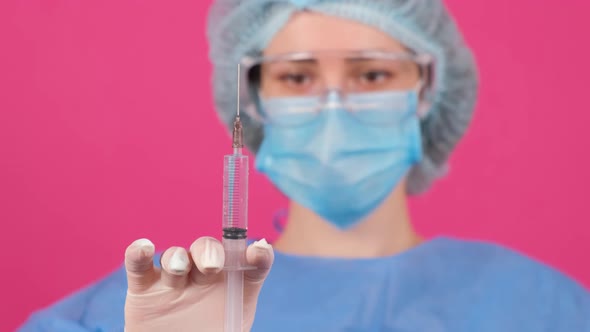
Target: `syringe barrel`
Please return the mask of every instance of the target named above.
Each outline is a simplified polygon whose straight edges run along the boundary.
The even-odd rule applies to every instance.
[[[238,152],[230,155],[226,155],[224,159],[223,190],[223,224],[224,238],[245,238],[248,225],[247,220],[248,194],[248,156],[242,154]]]

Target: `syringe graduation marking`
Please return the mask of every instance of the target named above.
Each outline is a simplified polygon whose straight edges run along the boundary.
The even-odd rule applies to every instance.
[[[239,222],[239,200],[239,192],[238,192],[240,184],[240,171],[239,166],[236,162],[236,158],[231,157],[229,161],[228,170],[228,202],[229,206],[228,211],[229,214],[228,219],[228,227],[237,227]]]

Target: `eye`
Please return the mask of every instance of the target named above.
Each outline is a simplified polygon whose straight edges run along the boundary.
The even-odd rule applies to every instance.
[[[363,72],[360,78],[362,84],[375,84],[387,82],[387,81],[392,79],[394,75],[391,72],[382,70],[373,70],[369,71]]]
[[[303,86],[310,83],[312,79],[311,76],[303,73],[285,73],[287,74],[282,74],[278,77],[280,81],[286,84],[293,86]]]

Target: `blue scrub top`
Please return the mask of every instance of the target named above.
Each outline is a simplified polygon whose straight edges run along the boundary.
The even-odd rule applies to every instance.
[[[302,257],[283,254],[275,251],[275,262],[260,295],[253,331],[322,331],[401,331],[506,332],[590,332],[590,293],[579,284],[556,270],[508,249],[493,244],[439,237],[395,256],[366,259],[341,259]],[[33,314],[18,331],[22,332],[43,331],[78,332],[123,331],[126,284],[125,270],[121,268],[103,280],[78,292],[50,307]]]

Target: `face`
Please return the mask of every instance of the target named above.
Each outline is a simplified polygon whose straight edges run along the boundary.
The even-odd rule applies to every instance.
[[[302,12],[293,16],[283,29],[277,33],[262,54],[267,57],[273,57],[291,53],[304,52],[312,52],[317,55],[312,58],[296,61],[284,61],[270,62],[263,65],[260,71],[260,93],[262,98],[277,97],[288,97],[320,93],[327,89],[334,89],[358,92],[373,92],[387,90],[405,90],[415,88],[419,79],[419,68],[414,62],[407,60],[394,61],[382,59],[343,57],[338,55],[370,50],[404,54],[410,53],[403,45],[380,30],[352,21],[310,12]]]
[[[381,31],[356,22],[309,12],[302,12],[295,15],[275,36],[263,53],[263,59],[252,60],[248,67],[248,80],[254,85],[249,91],[257,90],[260,116],[266,123],[263,141],[257,155],[257,169],[265,174],[288,197],[339,227],[345,228],[355,224],[377,207],[394,188],[402,188],[403,177],[420,156],[420,132],[417,114],[418,95],[413,90],[418,86],[420,73],[417,57],[400,43]]]

